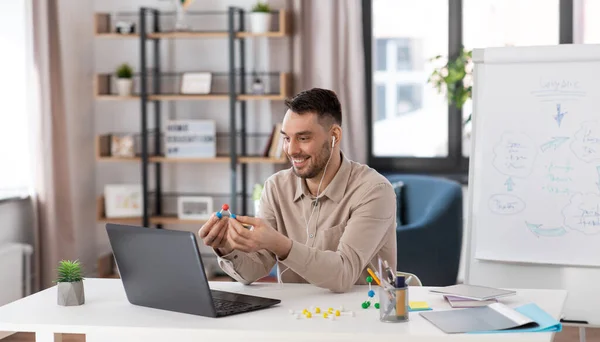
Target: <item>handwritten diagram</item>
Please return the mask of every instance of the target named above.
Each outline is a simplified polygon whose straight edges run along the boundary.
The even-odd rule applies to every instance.
[[[557,112],[554,118],[556,121],[559,127],[560,127],[561,124],[564,117],[567,113],[568,112],[562,112],[561,109],[561,105],[559,104],[557,104]]]
[[[574,195],[570,198],[570,202],[562,211],[564,219],[564,225],[572,229],[588,235],[594,235],[600,233],[600,195],[592,193],[584,194],[579,193]]]
[[[528,136],[522,133],[510,132],[505,132],[502,136],[501,140],[494,149],[494,157],[493,164],[496,169],[504,175],[516,177],[526,177],[531,173],[537,150],[534,146],[533,140]]]
[[[542,152],[545,152],[552,149],[552,150],[556,151],[559,147],[567,141],[569,140],[569,137],[552,137],[549,141],[543,144],[542,144],[540,148]]]
[[[526,221],[525,223],[528,229],[535,235],[539,238],[540,237],[556,237],[564,235],[567,233],[566,229],[563,227],[549,228],[543,227],[543,224],[533,224]]]
[[[581,128],[576,132],[570,146],[574,154],[580,159],[588,163],[596,161],[600,161],[600,124],[596,121],[589,121],[581,124]]]
[[[495,194],[490,197],[488,203],[489,209],[493,212],[497,214],[506,215],[511,215],[516,214],[522,211],[526,208],[525,202],[520,198],[514,195],[506,194]]]

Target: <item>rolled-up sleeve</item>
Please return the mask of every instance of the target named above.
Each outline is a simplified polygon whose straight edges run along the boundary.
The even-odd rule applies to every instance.
[[[353,208],[336,251],[322,250],[293,241],[292,247],[289,254],[285,260],[279,260],[284,264],[310,282],[320,287],[329,289],[334,292],[346,292],[354,285],[366,266],[383,245],[390,229],[396,229],[396,196],[390,183],[379,183],[367,189]]]

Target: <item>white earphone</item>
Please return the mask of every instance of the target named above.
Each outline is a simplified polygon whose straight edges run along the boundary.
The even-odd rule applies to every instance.
[[[330,161],[333,154],[333,149],[335,145],[335,140],[336,142],[335,136],[332,136],[332,144],[331,146],[332,150],[325,166],[323,174],[318,187],[316,197],[317,203],[320,198],[319,193],[322,182],[326,173],[327,167]],[[310,215],[308,221],[304,215],[304,203],[302,200],[303,211],[303,215],[305,220],[306,226],[306,234],[307,238],[305,242],[305,246],[308,242],[309,238],[309,224],[311,220],[317,206],[316,204],[314,205]],[[278,258],[276,258],[277,276],[279,284],[283,284],[282,279],[282,274],[290,268],[288,266],[284,271],[280,271],[279,262]],[[317,222],[318,224],[318,219],[320,208],[317,214]]]

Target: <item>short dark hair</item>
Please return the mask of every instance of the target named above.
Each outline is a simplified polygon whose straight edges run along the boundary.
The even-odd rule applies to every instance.
[[[300,92],[291,98],[285,100],[285,104],[289,109],[298,114],[303,114],[311,112],[316,113],[321,124],[325,121],[328,125],[335,123],[341,126],[342,124],[342,116],[341,105],[335,92],[327,89],[317,88],[314,88]]]

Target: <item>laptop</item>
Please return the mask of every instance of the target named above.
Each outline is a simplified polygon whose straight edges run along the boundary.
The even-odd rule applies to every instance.
[[[195,234],[190,232],[148,228],[143,227],[108,223],[106,228],[115,260],[128,300],[131,304],[153,308],[209,317],[221,317],[263,309],[279,304],[282,300],[254,296],[210,289],[198,247]]]

